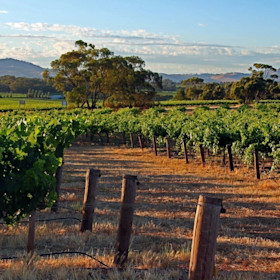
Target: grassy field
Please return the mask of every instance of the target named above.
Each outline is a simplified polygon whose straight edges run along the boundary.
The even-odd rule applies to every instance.
[[[187,271],[189,263],[193,224],[197,199],[200,194],[223,198],[226,213],[221,215],[221,220],[216,257],[217,279],[240,280],[280,279],[280,199],[279,178],[268,175],[260,181],[256,180],[252,171],[244,168],[231,173],[226,168],[210,162],[203,169],[198,159],[190,159],[190,164],[186,165],[182,159],[168,159],[164,156],[156,157],[148,150],[132,149],[102,146],[94,146],[83,142],[76,144],[66,152],[61,195],[61,208],[59,214],[53,214],[46,210],[38,214],[39,219],[66,217],[80,219],[84,188],[84,176],[88,168],[99,168],[102,174],[98,186],[97,202],[94,218],[93,232],[79,233],[80,223],[76,220],[68,220],[37,223],[36,235],[36,254],[63,251],[80,251],[87,252],[106,264],[108,268],[85,256],[69,255],[46,258],[36,256],[10,261],[0,261],[1,279],[164,279],[187,279]],[[133,231],[130,249],[128,268],[122,272],[112,269],[112,265],[120,205],[121,178],[123,174],[137,175],[140,183],[137,192]],[[24,256],[26,248],[27,224],[21,224],[16,227],[0,226],[1,256]]]
[[[25,101],[25,105],[19,104],[19,100],[22,98],[0,98],[0,111],[26,109],[26,110],[43,109],[61,108],[63,107],[61,104],[61,100],[53,100],[33,99],[21,99]]]

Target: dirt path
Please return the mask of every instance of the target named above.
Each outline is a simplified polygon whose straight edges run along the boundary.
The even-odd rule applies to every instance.
[[[66,151],[62,185],[61,208],[59,214],[54,214],[47,210],[39,214],[39,218],[49,218],[68,217],[77,219],[38,224],[36,230],[36,253],[73,250],[86,252],[95,256],[109,266],[112,265],[119,213],[122,175],[126,174],[137,175],[140,184],[137,188],[136,207],[129,259],[131,264],[130,278],[122,278],[113,273],[113,277],[94,276],[86,271],[78,277],[75,268],[102,268],[100,264],[82,256],[65,256],[54,259],[35,259],[28,279],[40,279],[40,273],[53,275],[55,269],[60,269],[57,275],[61,275],[61,279],[126,279],[186,279],[186,270],[188,269],[193,225],[197,199],[200,194],[222,198],[227,212],[221,215],[221,221],[216,258],[216,265],[218,272],[218,279],[280,279],[280,194],[279,181],[267,180],[257,181],[248,170],[241,170],[231,173],[225,168],[209,164],[203,169],[198,162],[192,160],[188,166],[181,159],[168,159],[164,156],[155,157],[150,151],[102,146],[76,145]],[[81,218],[81,211],[84,189],[85,173],[88,168],[100,169],[102,174],[98,186],[97,202],[94,218],[93,232],[79,233],[80,225],[76,220]],[[0,242],[3,255],[25,254],[27,225],[24,224],[14,228],[1,227]],[[23,279],[21,270],[27,275],[28,268],[23,268],[23,262],[0,264],[0,269],[6,269],[7,279]],[[142,272],[137,274],[134,269]]]
[[[108,220],[116,226],[119,206],[121,183],[121,175],[126,174],[137,175],[140,183],[137,190],[134,236],[132,251],[151,250],[155,252],[162,252],[163,248],[179,252],[183,251],[185,246],[189,249],[197,199],[200,194],[223,198],[224,203],[227,213],[221,215],[221,227],[218,241],[217,264],[219,270],[250,271],[280,272],[280,196],[275,187],[265,188],[253,179],[245,177],[237,173],[232,175],[225,169],[209,167],[204,170],[198,165],[191,165],[186,168],[183,161],[174,159],[169,160],[164,157],[155,157],[149,152],[142,152],[138,149],[119,149],[107,147],[84,147],[81,152],[81,147],[72,147],[66,155],[66,171],[72,177],[84,175],[86,168],[97,168],[101,170],[102,176],[100,183],[99,201],[97,206],[100,213],[107,213]],[[184,256],[178,266],[186,267],[187,256]],[[80,199],[83,193],[79,193]]]

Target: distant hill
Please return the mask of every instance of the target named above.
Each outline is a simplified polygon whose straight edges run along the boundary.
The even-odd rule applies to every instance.
[[[37,78],[42,78],[42,73],[45,69],[41,67],[28,62],[18,60],[10,58],[6,58],[8,59],[0,59],[0,76],[10,75],[18,77]]]
[[[0,59],[0,76],[10,75],[18,77],[37,78],[42,78],[42,74],[45,69],[37,65],[24,61],[14,59],[10,58]],[[250,74],[241,73],[237,72],[231,72],[233,73],[217,74],[204,73],[200,74],[171,74],[159,73],[165,79],[169,79],[177,83],[192,77],[198,77],[203,79],[205,83],[214,82],[232,82],[240,80],[243,77],[249,76]],[[280,68],[277,73],[280,78]]]
[[[164,79],[169,79],[177,83],[182,82],[180,81],[185,80],[194,77],[202,78],[203,79],[205,83],[214,82],[220,83],[221,82],[234,82],[239,80],[243,77],[249,76],[250,74],[241,73],[235,72],[231,73],[221,74],[211,74],[207,73],[197,74],[168,74],[160,73],[160,74],[163,78]]]

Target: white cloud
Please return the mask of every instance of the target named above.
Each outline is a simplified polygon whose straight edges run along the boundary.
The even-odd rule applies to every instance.
[[[118,54],[127,55],[136,55],[141,56],[154,71],[176,72],[176,64],[179,72],[206,72],[224,72],[231,68],[231,71],[246,71],[248,67],[257,61],[272,61],[267,63],[275,66],[274,61],[280,61],[280,48],[278,45],[265,48],[258,48],[235,46],[216,44],[210,44],[206,42],[192,43],[184,41],[178,36],[162,34],[163,33],[152,33],[142,29],[134,30],[107,30],[71,25],[50,24],[41,22],[34,23],[18,22],[10,22],[1,24],[6,27],[6,33],[0,34],[0,58],[12,57],[33,62],[41,61],[40,65],[48,68],[50,62],[64,53],[73,49],[75,41],[81,39],[89,43],[93,43],[97,48],[106,47]],[[164,70],[168,68],[170,71]]]
[[[202,27],[206,27],[207,25],[203,23],[198,23],[198,26]]]
[[[8,14],[8,11],[4,10],[0,10],[0,14]]]

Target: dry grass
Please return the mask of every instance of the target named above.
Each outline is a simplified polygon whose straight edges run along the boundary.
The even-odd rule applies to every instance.
[[[219,279],[280,279],[280,197],[279,178],[268,175],[260,181],[256,180],[251,170],[243,168],[231,173],[225,168],[209,162],[203,169],[197,160],[192,160],[187,166],[182,159],[168,159],[164,156],[156,157],[146,150],[93,146],[74,146],[66,152],[63,179],[61,204],[62,208],[58,214],[52,214],[48,210],[39,214],[39,218],[72,217],[81,219],[80,209],[83,198],[85,171],[89,168],[101,169],[102,175],[99,181],[93,232],[79,233],[79,221],[68,220],[38,223],[36,230],[36,254],[49,252],[73,250],[86,252],[95,256],[111,268],[117,228],[120,203],[121,180],[123,174],[137,175],[140,182],[137,191],[133,233],[129,258],[129,266],[123,273],[113,269],[104,269],[101,264],[88,257],[75,255],[65,255],[48,258],[26,256],[25,250],[26,246],[27,224],[21,224],[15,227],[0,226],[1,257],[14,255],[22,257],[14,261],[0,261],[1,279],[186,279],[190,253],[192,230],[197,198],[201,194],[223,198],[226,214],[222,214],[216,258],[216,264]]]

